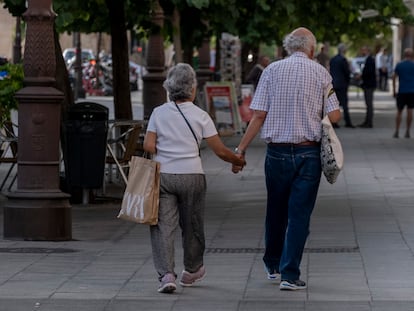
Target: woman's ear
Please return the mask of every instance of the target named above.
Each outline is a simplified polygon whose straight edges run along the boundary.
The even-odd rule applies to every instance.
[[[197,87],[196,86],[192,88],[192,100],[190,101],[194,101],[196,97]]]

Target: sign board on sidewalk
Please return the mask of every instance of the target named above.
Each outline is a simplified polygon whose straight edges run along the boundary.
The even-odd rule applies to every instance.
[[[205,85],[205,94],[207,111],[208,111],[215,123],[218,131],[221,136],[228,136],[241,131],[240,115],[237,100],[237,98],[233,83],[229,82],[207,82]]]
[[[254,92],[254,88],[253,84],[242,84],[241,86],[241,90],[242,102],[239,108],[241,119],[241,121],[247,124],[249,123],[252,117],[253,113],[254,112],[250,109],[250,105],[253,98]]]

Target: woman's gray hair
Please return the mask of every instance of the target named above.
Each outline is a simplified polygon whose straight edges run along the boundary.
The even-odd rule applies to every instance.
[[[284,38],[283,42],[283,46],[290,56],[292,53],[299,51],[303,52],[307,54],[310,54],[312,47],[315,48],[316,46],[316,39],[312,33],[298,33],[294,31],[293,31]]]
[[[197,86],[196,74],[193,68],[189,64],[183,63],[179,63],[169,69],[166,79],[163,84],[164,89],[168,92],[168,96],[171,101],[184,100],[190,99],[192,95],[193,88]]]

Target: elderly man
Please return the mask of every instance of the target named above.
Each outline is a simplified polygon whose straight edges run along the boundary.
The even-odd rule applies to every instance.
[[[374,92],[377,84],[376,79],[376,69],[375,60],[371,53],[370,49],[365,45],[361,50],[363,56],[367,57],[366,58],[362,71],[362,76],[361,74],[362,82],[361,86],[363,90],[366,108],[366,114],[365,119],[363,123],[358,126],[364,128],[372,128],[373,126],[374,107],[373,106],[374,96]]]
[[[316,201],[321,175],[320,143],[321,137],[321,122],[323,107],[331,122],[339,122],[341,115],[338,101],[333,89],[331,76],[325,68],[313,60],[317,41],[311,31],[305,28],[298,28],[285,37],[284,46],[290,56],[284,59],[269,65],[263,72],[250,107],[254,112],[253,117],[235,152],[243,159],[250,143],[261,129],[261,137],[267,144],[265,163],[265,175],[267,191],[267,206],[265,224],[265,253],[263,258],[268,279],[274,280],[281,277],[280,290],[296,290],[306,288],[306,283],[300,279],[300,265],[305,244],[309,231],[310,218]],[[241,169],[237,166],[233,166],[233,173]]]
[[[342,43],[338,45],[338,53],[330,61],[330,72],[332,76],[333,80],[333,86],[337,97],[343,110],[344,117],[345,123],[345,127],[350,128],[354,128],[350,117],[348,105],[348,91],[350,80],[350,69],[348,61],[345,56],[346,48],[345,44]]]

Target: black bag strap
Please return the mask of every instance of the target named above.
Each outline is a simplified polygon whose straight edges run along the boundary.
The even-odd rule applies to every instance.
[[[178,110],[184,119],[189,128],[190,129],[195,140],[199,151],[199,157],[201,154],[199,143],[194,131],[191,126],[189,122],[179,107],[176,102],[174,102]]]

